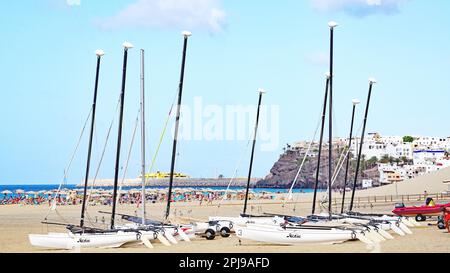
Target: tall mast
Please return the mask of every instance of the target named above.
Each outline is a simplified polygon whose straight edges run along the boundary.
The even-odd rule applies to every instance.
[[[165,218],[168,219],[170,214],[171,199],[173,186],[175,166],[176,161],[177,145],[178,136],[180,119],[183,89],[186,60],[187,49],[188,43],[188,38],[192,36],[192,32],[185,31],[181,33],[184,37],[183,55],[182,58],[181,72],[179,86],[178,102],[177,109],[176,123],[175,130],[175,134],[173,144],[173,148],[171,166],[170,178],[167,205]]]
[[[338,23],[331,21],[328,25],[330,28],[330,80],[329,85],[330,83],[329,92],[329,166],[328,197],[329,208],[328,208],[330,219],[332,216],[332,170],[333,166],[332,165],[333,143],[333,103],[333,79],[334,75],[333,71],[334,39],[334,28],[338,26]]]
[[[348,175],[350,160],[350,152],[352,144],[353,134],[354,121],[356,109],[356,106],[360,104],[360,102],[357,98],[352,101],[353,106],[351,122],[351,126],[349,139],[348,150],[348,154],[347,158],[345,174],[344,183],[344,188],[342,200],[341,213],[344,213],[345,200],[347,184]]]
[[[111,222],[111,229],[115,229],[115,219],[117,200],[117,192],[119,176],[120,161],[120,157],[122,137],[123,118],[124,112],[125,86],[126,87],[127,64],[128,58],[128,50],[134,47],[131,43],[126,42],[123,44],[124,50],[123,72],[122,79],[122,84],[120,102],[121,102],[120,109],[120,113],[118,133],[118,137],[116,157],[115,170],[114,186],[113,195],[112,211]]]
[[[142,205],[142,224],[145,225],[146,217],[146,189],[145,191],[146,183],[146,169],[145,146],[145,53],[144,49],[141,49],[141,106],[141,147],[142,177],[142,191],[141,195]]]
[[[369,91],[368,95],[366,108],[365,113],[364,123],[361,138],[360,145],[357,162],[356,172],[354,181],[352,194],[351,201],[349,209],[350,213],[353,209],[354,201],[357,183],[359,172],[362,154],[362,150],[364,142],[364,138],[365,134],[368,115],[370,103],[373,84],[375,84],[376,80],[370,77],[369,82]]]
[[[248,176],[246,192],[243,213],[245,215],[247,211],[249,192],[253,165],[255,149],[256,147],[257,134],[259,125],[260,112],[261,108],[263,94],[267,93],[266,92],[265,90],[261,89],[258,90],[259,94],[259,99],[257,113],[256,121],[253,139],[253,143],[251,157]]]
[[[96,112],[97,98],[98,91],[99,77],[101,61],[102,56],[105,54],[103,50],[97,50],[96,52],[97,60],[96,77],[95,81],[94,96],[92,107],[92,118],[90,136],[89,142],[87,162],[85,178],[84,189],[83,200],[81,214],[80,227],[84,227],[84,223],[85,213],[87,198],[87,192],[89,176],[91,159],[93,142],[93,138],[95,123]]]
[[[330,73],[326,73],[326,87],[324,100],[323,109],[320,140],[319,143],[318,160],[316,172],[316,176],[314,193],[313,200],[312,213],[314,216],[316,208],[317,193],[319,184],[319,180],[321,157],[322,153],[323,143],[325,124],[327,105],[329,88],[330,78]]]

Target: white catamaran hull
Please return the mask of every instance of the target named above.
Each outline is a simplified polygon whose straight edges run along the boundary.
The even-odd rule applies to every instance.
[[[331,244],[342,243],[346,241],[357,239],[355,232],[344,230],[338,230],[334,229],[326,230],[296,229],[271,228],[271,227],[264,228],[260,226],[255,226],[250,224],[245,227],[237,227],[236,232],[237,236],[242,239],[279,245],[288,245],[311,244]]]
[[[209,221],[227,221],[233,223],[234,226],[244,226],[248,224],[257,224],[266,225],[264,224],[270,225],[277,224],[277,222],[275,221],[273,216],[269,216],[267,217],[211,217],[210,216]]]
[[[350,230],[356,231],[358,233],[364,232],[365,236],[372,240],[372,241],[379,242],[385,241],[387,239],[394,239],[391,235],[386,232],[390,230],[390,225],[376,224],[378,225],[364,225],[358,222],[354,223],[349,223],[348,221],[336,220],[327,221],[311,222],[305,223],[305,225],[310,226],[324,226],[332,228],[346,228]]]
[[[396,221],[387,222],[378,224],[369,230],[364,237],[370,238],[370,240],[380,242],[386,239],[393,239],[393,237],[385,231],[392,231],[401,236],[404,236],[410,232],[406,225],[405,225]],[[210,221],[231,221],[235,226],[260,225],[265,225],[269,228],[278,227],[283,220],[281,217],[244,217],[210,217]],[[350,225],[362,225],[366,226],[370,225],[371,219],[360,219],[349,217],[337,220],[313,222],[308,222],[307,225],[317,225],[333,227],[333,226]],[[394,220],[385,218],[382,220]]]
[[[144,236],[149,240],[155,240],[157,239],[157,235],[159,234],[167,238],[171,243],[176,244],[178,243],[175,238],[175,237],[179,239],[179,240],[190,241],[189,237],[180,229],[175,228],[177,227],[171,226],[162,226],[155,230],[157,231],[149,230],[145,230],[145,226],[143,227],[140,225],[136,224],[132,223],[134,224],[127,224],[123,226],[116,227],[117,229],[132,230],[137,230]],[[185,235],[187,236],[182,236]]]
[[[349,217],[349,218],[342,219],[341,221],[348,223],[355,224],[367,224],[363,222],[365,221],[370,222],[370,220],[376,220],[388,222],[390,224],[382,224],[380,225],[383,230],[387,231],[391,230],[401,236],[405,236],[407,234],[413,234],[411,230],[401,221],[399,221],[398,217],[397,219],[393,219],[384,217],[373,217],[366,219],[368,220],[362,219],[357,218],[359,219]]]
[[[118,248],[127,243],[138,241],[140,241],[142,234],[131,232],[126,232],[90,234],[76,234],[70,233],[50,233],[46,235],[29,234],[29,240],[32,246],[41,248],[54,249],[63,249],[70,250],[78,248]]]

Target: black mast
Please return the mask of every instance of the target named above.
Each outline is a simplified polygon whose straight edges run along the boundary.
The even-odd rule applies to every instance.
[[[352,144],[353,134],[354,121],[356,109],[356,106],[360,103],[358,99],[357,101],[356,99],[352,101],[353,105],[352,115],[351,124],[350,134],[349,138],[348,153],[346,165],[345,175],[344,182],[344,188],[342,200],[341,213],[344,213],[345,200],[347,184],[348,175],[350,160],[350,152]]]
[[[370,103],[373,84],[376,83],[376,80],[371,78],[370,80],[369,78],[369,90],[366,108],[365,113],[364,123],[361,137],[359,153],[358,154],[357,164],[355,177],[353,187],[352,196],[350,205],[349,209],[350,213],[353,210],[354,200],[356,189],[359,172],[362,153],[363,143],[364,145],[364,139],[367,121]]]
[[[167,220],[170,214],[170,210],[172,193],[174,176],[177,147],[178,133],[179,129],[180,115],[182,100],[183,89],[186,59],[188,40],[189,37],[192,36],[192,33],[186,31],[182,33],[184,37],[184,41],[182,61],[181,72],[179,86],[178,102],[177,111],[176,121],[175,134],[173,144],[173,148],[171,166],[170,179],[167,205],[165,218]]]
[[[333,75],[334,77],[333,71],[334,37],[334,29],[338,24],[335,22],[329,22],[330,32],[330,71],[329,104],[329,179],[328,183],[329,188],[328,193],[329,211],[329,216],[331,220],[332,214],[332,168],[333,140],[333,110]]]
[[[103,50],[96,50],[97,59],[97,63],[96,74],[95,84],[94,97],[92,107],[92,118],[90,136],[89,142],[87,162],[85,178],[84,191],[82,207],[81,214],[80,227],[84,227],[84,222],[86,205],[87,197],[87,191],[88,183],[90,168],[91,157],[92,153],[93,139],[94,129],[95,125],[96,109],[98,89],[101,59],[104,54]]]
[[[248,176],[246,192],[244,207],[243,211],[243,215],[245,215],[247,211],[248,200],[249,192],[253,166],[254,156],[256,145],[257,135],[259,124],[260,112],[262,101],[262,97],[265,92],[262,88],[258,90],[259,94],[259,99],[257,113],[255,129],[254,134],[252,150],[250,163]]]
[[[117,198],[117,192],[119,175],[120,161],[120,156],[122,137],[123,118],[124,112],[125,86],[126,87],[127,64],[128,56],[128,50],[134,46],[129,43],[124,43],[124,57],[123,66],[122,85],[120,101],[121,102],[120,109],[120,113],[118,133],[117,151],[116,155],[115,174],[114,182],[113,199],[112,209],[111,224],[111,229],[115,229],[115,218]]]
[[[326,113],[327,108],[328,96],[330,79],[330,75],[331,74],[327,73],[326,85],[324,101],[323,108],[322,120],[321,129],[320,139],[319,143],[318,160],[316,172],[316,176],[314,193],[313,202],[312,213],[314,216],[316,208],[317,193],[319,184],[319,180],[321,157],[322,153],[323,141],[325,125]]]

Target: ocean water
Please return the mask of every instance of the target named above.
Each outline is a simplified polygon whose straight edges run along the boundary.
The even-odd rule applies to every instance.
[[[50,191],[58,189],[59,185],[0,185],[0,192],[7,190],[13,192],[12,196],[16,196],[15,192],[20,189],[26,192],[32,191],[36,192],[43,191]],[[260,193],[264,192],[269,193],[287,193],[288,189],[261,188],[260,188],[252,188],[251,191],[256,193]],[[220,190],[226,190],[226,187],[175,187],[178,188],[193,188],[200,191],[207,189]],[[314,189],[295,189],[293,193],[309,193],[314,191]],[[82,189],[73,185],[64,185],[63,188],[72,190],[73,189]],[[231,187],[230,190],[244,190],[244,187]],[[167,187],[147,187],[147,189],[167,189]],[[140,188],[134,187],[124,187],[123,190],[139,189]],[[102,189],[108,190],[112,189],[112,187],[102,187]],[[0,199],[5,196],[4,195],[0,195]]]

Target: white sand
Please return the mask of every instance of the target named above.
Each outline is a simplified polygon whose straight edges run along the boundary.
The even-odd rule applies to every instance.
[[[207,253],[221,252],[232,253],[240,252],[255,253],[285,252],[304,253],[308,252],[321,253],[331,252],[342,253],[365,253],[370,252],[363,243],[351,242],[332,246],[316,245],[292,246],[285,247],[273,246],[252,242],[244,242],[240,246],[237,237],[233,236],[228,239],[219,238],[214,241],[199,239],[191,243],[181,243],[177,246],[165,247],[159,244],[155,244],[155,249],[151,250],[139,245],[129,246],[120,249],[106,250],[90,250],[84,252],[115,252],[184,253],[200,252]],[[27,236],[31,233],[44,234],[50,231],[65,232],[64,228],[56,227],[48,227],[40,224],[48,210],[48,206],[0,206],[0,252],[62,252],[34,248],[29,244]],[[435,226],[422,228],[414,229],[414,235],[401,238],[395,235],[396,239],[381,244],[380,252],[407,252],[411,253],[424,252],[439,252],[450,253],[450,234],[439,230]],[[242,209],[242,202],[235,201],[224,205],[219,210],[217,206],[199,206],[198,202],[192,203],[174,203],[172,212],[178,220],[187,223],[195,220],[206,221],[209,216],[238,216]],[[441,181],[450,179],[450,169],[445,169],[438,172],[398,184],[399,194],[421,194],[426,189],[430,194],[442,192],[448,188]],[[256,203],[250,202],[249,211],[256,214],[264,212],[294,215],[306,215],[310,213],[312,197],[311,193],[298,195],[298,205],[289,204],[286,208],[282,208],[281,201],[267,201]],[[80,206],[71,206],[69,207],[61,207],[57,210],[64,219],[54,213],[49,217],[50,221],[66,222],[76,224],[79,218]],[[357,206],[358,211],[382,213],[390,213],[396,201],[388,202],[382,200],[370,205],[363,204]],[[395,186],[391,185],[364,191],[358,192],[356,197],[395,195]],[[103,216],[108,224],[108,216],[99,214],[98,211],[110,211],[111,207],[89,207],[89,215],[92,221],[91,226],[106,227],[101,224]],[[164,204],[153,204],[148,207],[148,212],[153,219],[161,218],[164,212]],[[133,215],[139,211],[135,206],[120,206],[119,212]],[[416,204],[422,202],[418,200],[410,204]],[[333,209],[338,209],[337,204]]]

